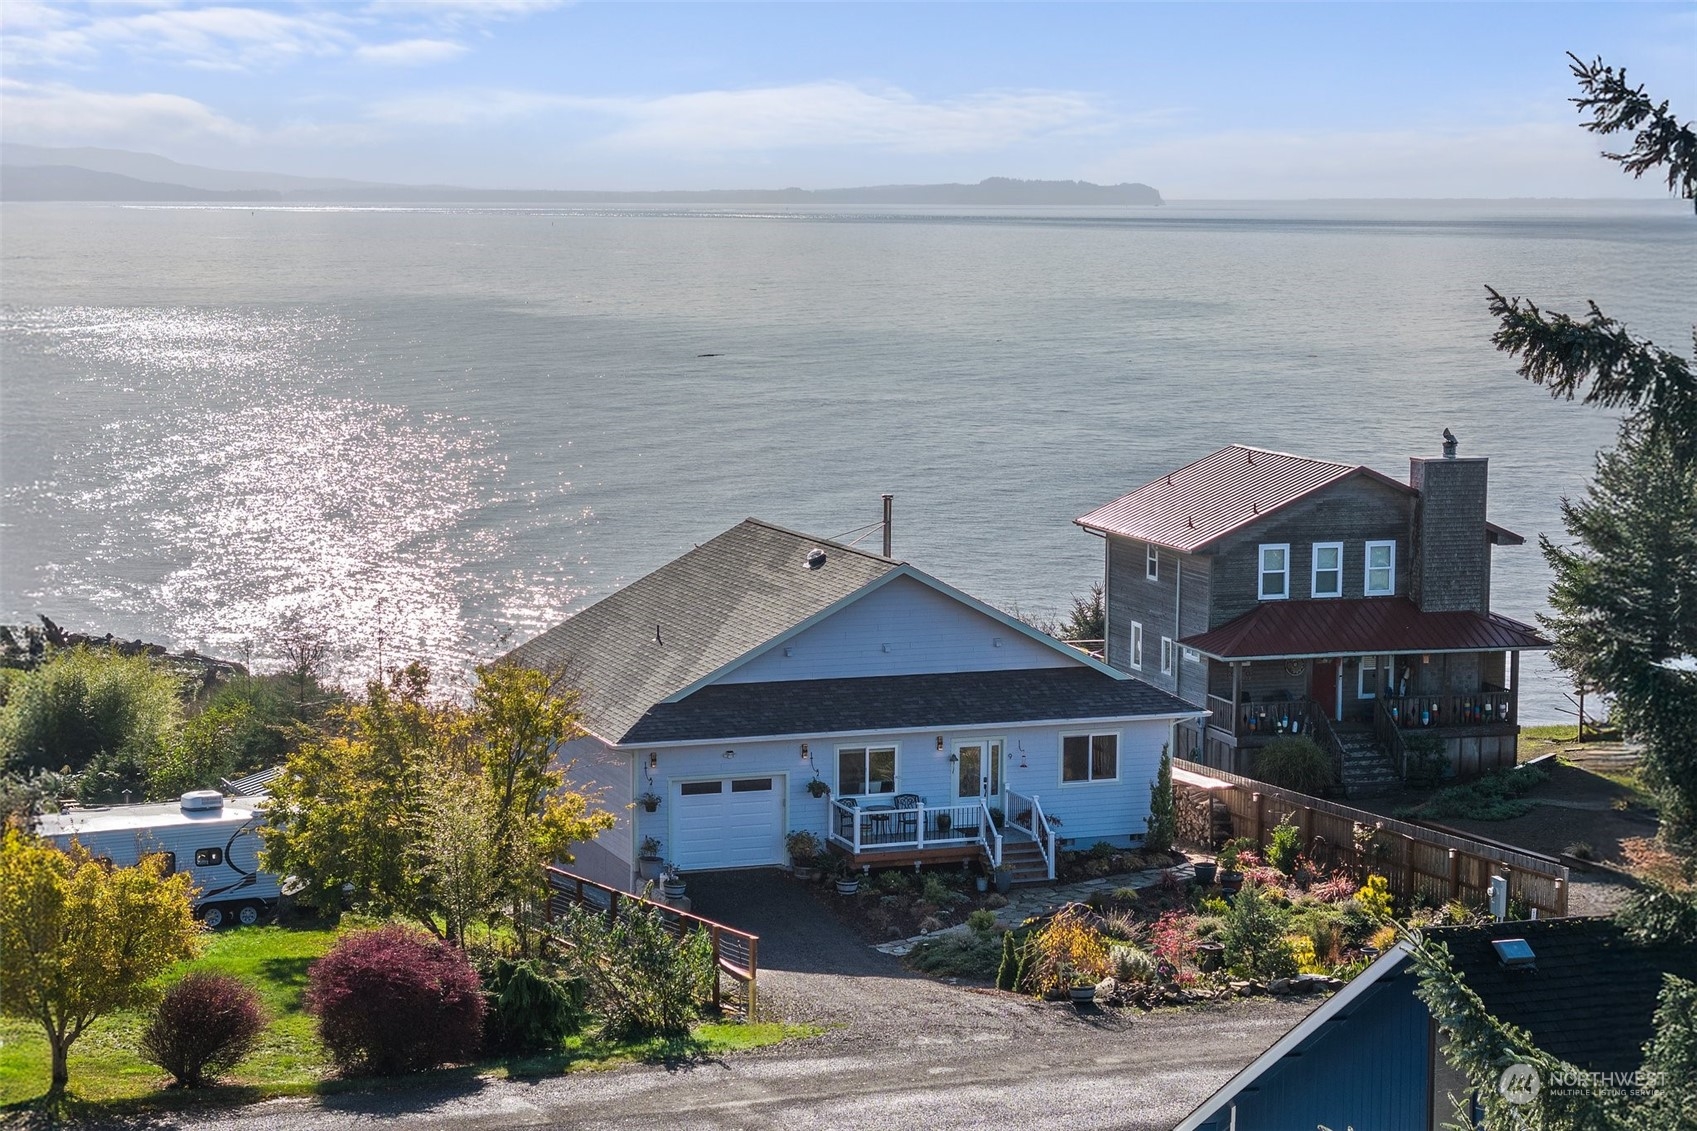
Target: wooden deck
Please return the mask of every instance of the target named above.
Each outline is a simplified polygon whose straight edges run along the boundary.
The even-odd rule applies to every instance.
[[[975,841],[950,846],[918,848],[911,845],[882,848],[865,846],[857,853],[833,839],[828,842],[829,851],[847,858],[854,867],[867,866],[881,868],[969,861],[986,857],[985,846]]]

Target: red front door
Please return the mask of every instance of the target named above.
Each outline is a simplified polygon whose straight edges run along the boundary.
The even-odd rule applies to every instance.
[[[1314,660],[1311,669],[1310,697],[1324,712],[1327,719],[1335,719],[1337,715],[1337,678],[1338,660]]]

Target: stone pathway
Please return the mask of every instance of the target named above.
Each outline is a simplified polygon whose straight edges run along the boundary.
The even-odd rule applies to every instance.
[[[1047,914],[1069,903],[1087,902],[1092,894],[1124,888],[1140,889],[1155,886],[1170,874],[1181,884],[1188,885],[1195,873],[1190,862],[1163,868],[1157,868],[1060,885],[1035,885],[1018,888],[1010,895],[1008,905],[995,912],[998,929],[1011,929],[1031,917]],[[920,942],[953,934],[961,934],[970,930],[964,923],[940,931],[872,946],[879,952],[895,956],[907,955]]]

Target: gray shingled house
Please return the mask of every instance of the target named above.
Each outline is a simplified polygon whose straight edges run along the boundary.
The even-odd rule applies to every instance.
[[[576,780],[600,789],[620,823],[579,852],[576,870],[596,880],[633,890],[644,841],[659,841],[663,857],[685,871],[783,864],[786,831],[807,829],[858,864],[897,865],[989,858],[1037,878],[1053,875],[1055,851],[1065,841],[1133,843],[1144,834],[1151,781],[1176,722],[1201,717],[1201,710],[1031,628],[906,563],[749,519],[585,609],[505,657],[560,676],[581,690],[589,735],[562,748]]]
[[[1442,458],[1412,457],[1407,482],[1363,466],[1232,445],[1155,479],[1074,521],[1105,540],[1106,657],[1111,664],[1212,712],[1206,722],[1185,727],[1182,753],[1222,769],[1249,774],[1255,749],[1283,733],[1308,733],[1331,751],[1349,791],[1363,793],[1392,784],[1409,769],[1408,735],[1416,731],[1441,738],[1450,773],[1469,775],[1517,760],[1519,652],[1548,647],[1535,629],[1490,611],[1491,550],[1524,540],[1486,519],[1488,460],[1458,458],[1450,441]]]

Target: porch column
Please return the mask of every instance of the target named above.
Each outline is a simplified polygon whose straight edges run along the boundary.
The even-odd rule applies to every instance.
[[[1233,661],[1231,665],[1232,676],[1231,689],[1231,724],[1230,729],[1235,739],[1241,737],[1240,730],[1240,705],[1242,670],[1242,663]]]
[[[1520,651],[1510,651],[1509,677],[1510,681],[1510,707],[1509,722],[1518,725],[1518,702],[1520,659]],[[1581,727],[1584,722],[1581,718]]]

